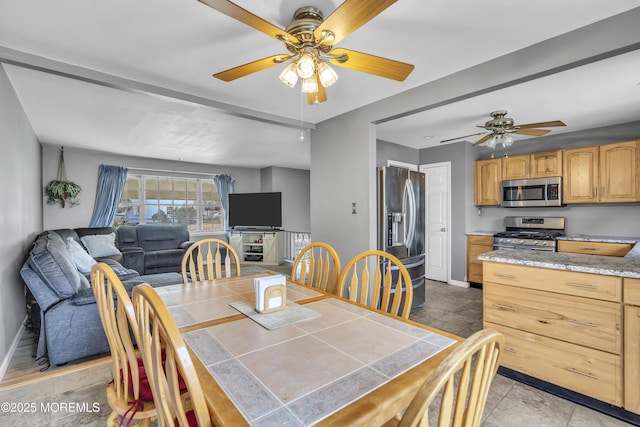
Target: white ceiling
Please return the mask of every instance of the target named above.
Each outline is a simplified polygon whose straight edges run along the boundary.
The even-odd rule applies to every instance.
[[[196,1],[158,0],[68,0],[57,2],[0,0],[0,56],[40,141],[49,144],[166,159],[251,167],[280,166],[308,169],[313,133],[301,131],[325,120],[623,12],[640,6],[640,0],[568,0],[564,1],[462,0],[400,0],[339,43],[342,47],[415,64],[415,71],[402,83],[338,67],[339,81],[327,90],[328,102],[312,106],[304,104],[298,88],[290,89],[277,80],[283,64],[228,83],[212,78],[210,74],[285,51],[283,44]],[[439,145],[440,140],[478,132],[492,110],[507,109],[517,124],[562,119],[568,127],[552,129],[555,134],[638,120],[640,116],[640,52],[634,51],[384,123],[378,126],[378,138],[417,148]],[[314,4],[328,16],[342,0],[279,0],[263,1],[237,0],[237,4],[278,26],[285,27],[298,7]]]

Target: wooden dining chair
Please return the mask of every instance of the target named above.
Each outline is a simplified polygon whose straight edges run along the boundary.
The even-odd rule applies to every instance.
[[[133,422],[146,426],[150,425],[150,420],[156,416],[156,412],[151,389],[148,383],[145,367],[135,348],[132,336],[138,342],[136,318],[132,302],[123,285],[113,270],[107,264],[99,262],[93,265],[91,271],[91,282],[99,314],[108,342],[111,355],[113,380],[107,385],[107,399],[112,411],[107,420],[107,426],[128,425]]]
[[[336,252],[329,244],[322,242],[313,242],[304,247],[295,258],[291,272],[291,279],[297,283],[302,285],[334,294],[337,294],[339,276],[341,272],[341,265],[340,260]]]
[[[412,283],[409,273],[400,260],[396,257],[386,252],[378,250],[370,250],[361,253],[352,258],[345,267],[340,276],[337,295],[388,313],[408,319],[413,299],[413,290]]]
[[[157,410],[158,427],[188,427],[210,427],[212,422],[200,383],[185,343],[173,318],[162,300],[154,289],[149,284],[142,284],[133,288],[133,298],[137,319],[140,352],[148,370],[148,374]],[[183,384],[186,388],[188,398],[179,390]]]
[[[439,405],[435,404],[439,409],[437,416],[437,425],[475,427],[480,425],[489,389],[499,366],[505,343],[504,335],[492,329],[484,329],[475,333],[464,341],[448,355],[426,380],[409,405],[403,415],[386,423],[385,427],[396,426],[400,427],[421,426],[428,426],[430,421],[429,412],[430,406],[439,393],[442,392]]]
[[[231,245],[224,241],[219,239],[210,238],[201,240],[191,245],[182,258],[181,270],[184,284],[196,284],[215,279],[223,278],[223,266],[224,268],[224,277],[230,277],[234,274],[232,267],[235,267],[235,276],[240,276],[240,261],[238,255]],[[224,258],[221,252],[225,252]]]

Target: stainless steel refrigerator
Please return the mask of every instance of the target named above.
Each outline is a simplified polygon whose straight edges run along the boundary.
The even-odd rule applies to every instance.
[[[413,295],[412,312],[424,305],[425,297],[425,173],[398,167],[378,167],[378,245],[379,249],[390,253],[400,259],[412,277]]]

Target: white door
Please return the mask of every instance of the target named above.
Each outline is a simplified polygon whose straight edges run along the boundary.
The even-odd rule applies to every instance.
[[[426,267],[425,275],[426,279],[448,282],[449,278],[449,258],[450,235],[449,229],[450,215],[449,202],[450,184],[450,162],[421,165],[420,170],[425,173],[425,199],[426,203],[425,210],[425,239]]]

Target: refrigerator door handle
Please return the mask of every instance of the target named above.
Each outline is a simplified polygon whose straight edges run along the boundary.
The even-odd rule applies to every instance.
[[[408,214],[409,218],[408,225],[408,233],[406,234],[405,245],[409,251],[412,244],[415,236],[416,218],[416,203],[413,185],[410,179],[405,180],[405,195],[407,196],[408,204]],[[406,207],[402,207],[407,211]]]

